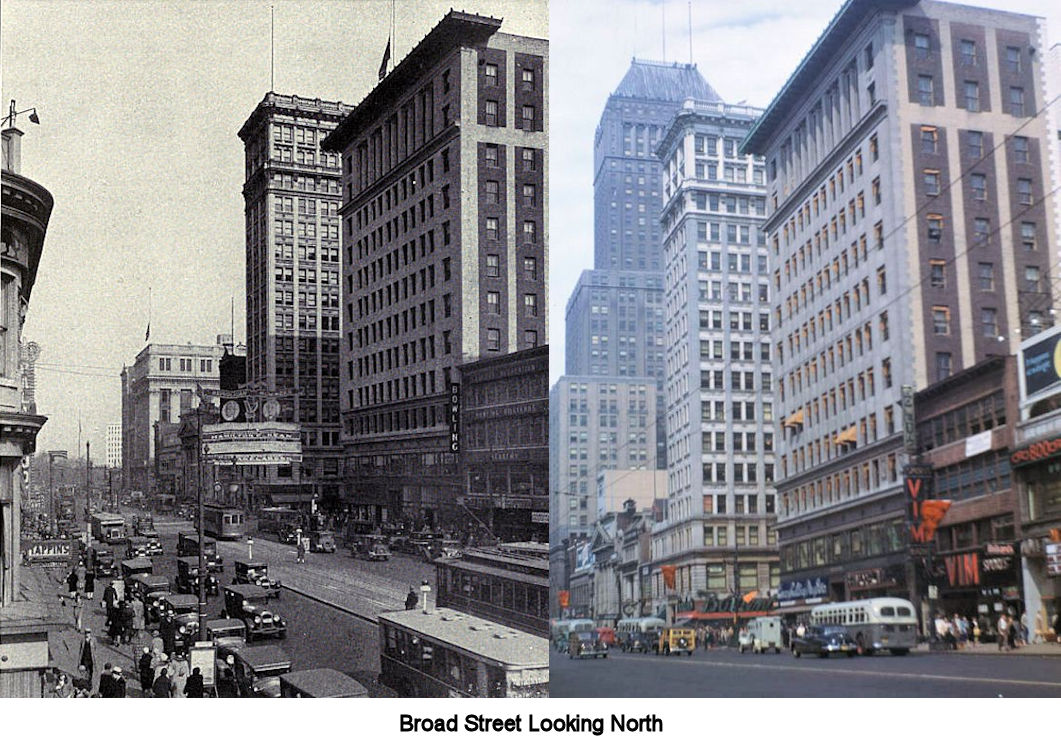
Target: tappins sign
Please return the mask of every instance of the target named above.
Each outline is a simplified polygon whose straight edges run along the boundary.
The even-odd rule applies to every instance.
[[[907,517],[909,525],[911,543],[929,544],[934,538],[935,532],[950,505],[950,501],[929,499],[933,475],[931,467],[910,466],[905,470],[904,480],[907,502]]]
[[[450,451],[457,454],[460,450],[460,385],[457,383],[451,383],[449,389],[449,417],[450,439]]]

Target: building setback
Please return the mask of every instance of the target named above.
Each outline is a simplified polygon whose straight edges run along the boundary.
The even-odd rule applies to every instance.
[[[121,374],[122,390],[122,451],[123,485],[126,490],[138,490],[150,495],[157,492],[156,443],[157,426],[161,423],[178,423],[182,414],[200,405],[199,389],[216,392],[219,386],[218,363],[224,352],[224,344],[231,338],[219,335],[217,344],[213,346],[162,344],[149,344],[137,356],[133,365],[124,367]]]
[[[320,146],[325,137],[353,108],[341,103],[267,93],[238,132],[245,145],[246,290],[247,300],[247,388],[275,395],[282,407],[277,420],[301,424],[303,459],[301,464],[255,467],[252,474],[258,495],[274,489],[291,501],[304,503],[314,495],[325,509],[336,510],[340,504],[339,350],[340,336],[340,207],[339,156]]]
[[[901,475],[908,456],[902,444],[902,386],[921,389],[996,354],[1012,353],[1020,339],[1051,323],[1056,297],[1051,288],[1052,201],[1043,197],[1047,187],[1043,81],[1039,50],[1044,48],[1041,20],[1029,16],[927,1],[851,0],[844,5],[749,134],[743,147],[767,159],[768,231],[776,295],[772,325],[780,425],[778,483],[783,589],[813,580],[828,580],[825,595],[834,600],[885,593],[917,598],[905,539],[891,533],[905,518]],[[873,590],[852,588],[851,571],[894,571]]]
[[[774,405],[770,334],[770,274],[766,239],[760,228],[765,214],[764,166],[761,158],[738,154],[739,145],[761,110],[714,101],[686,101],[660,143],[664,205],[662,216],[666,311],[666,382],[665,387],[668,488],[664,519],[653,528],[653,593],[659,607],[693,599],[778,588],[779,572],[773,526],[775,519]],[[665,587],[662,566],[675,566],[675,588]]]
[[[432,524],[455,524],[462,516],[453,503],[461,488],[458,451],[452,447],[448,409],[451,385],[460,385],[459,365],[546,344],[547,167],[548,71],[547,41],[501,33],[498,19],[451,11],[369,94],[323,142],[324,150],[342,155],[343,307],[341,397],[346,493],[352,513],[377,524],[396,516]]]
[[[106,425],[106,465],[111,468],[119,468],[122,464],[122,436],[120,423],[111,423]]]

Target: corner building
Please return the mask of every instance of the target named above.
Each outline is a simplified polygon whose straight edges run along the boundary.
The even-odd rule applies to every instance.
[[[662,215],[666,326],[667,502],[663,520],[655,525],[652,537],[653,591],[658,604],[678,608],[678,602],[777,588],[779,576],[774,531],[774,409],[770,330],[770,274],[766,240],[760,229],[766,212],[763,160],[738,153],[739,145],[761,110],[717,101],[686,101],[657,148],[662,164]],[[675,566],[675,589],[666,589],[662,574],[661,566]]]
[[[1055,299],[1048,245],[1054,242],[1046,160],[1041,21],[1035,17],[936,2],[900,0],[851,0],[843,6],[749,134],[743,150],[763,155],[767,161],[768,231],[776,296],[772,326],[780,424],[778,481],[783,601],[786,590],[822,589],[827,599],[844,600],[855,595],[851,582],[877,581],[875,589],[859,589],[857,596],[890,594],[919,599],[907,547],[901,474],[908,459],[902,439],[901,387],[922,389],[990,357],[1014,352],[1020,340],[1052,322]]]
[[[460,513],[453,503],[460,487],[460,430],[450,425],[451,385],[460,385],[459,365],[546,344],[547,190],[547,41],[501,33],[498,19],[451,11],[324,141],[324,148],[342,155],[343,335],[341,350],[341,398],[346,490],[355,519],[377,524],[397,516],[430,524],[452,524]]]
[[[252,467],[250,474],[258,504],[307,504],[314,496],[326,510],[340,507],[339,347],[340,339],[340,206],[339,156],[320,147],[324,138],[353,108],[341,103],[268,92],[238,132],[245,145],[246,288],[247,388],[276,397],[280,405],[278,420],[301,425],[303,457],[301,464]]]

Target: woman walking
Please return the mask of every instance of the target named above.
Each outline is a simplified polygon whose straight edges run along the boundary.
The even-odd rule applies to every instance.
[[[94,596],[95,580],[95,572],[91,569],[86,569],[84,589],[86,599],[92,600]]]

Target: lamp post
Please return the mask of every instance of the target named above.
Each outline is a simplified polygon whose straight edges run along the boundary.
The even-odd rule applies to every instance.
[[[17,116],[25,113],[29,113],[29,120],[35,124],[40,124],[39,118],[35,107],[28,108],[21,111],[16,111],[16,102],[13,98],[10,102],[8,115],[4,117],[3,122],[4,127],[15,127]]]
[[[197,432],[196,437],[196,463],[197,475],[196,479],[198,535],[198,571],[199,575],[197,579],[198,591],[198,626],[197,637],[200,641],[205,638],[205,569],[205,548],[204,515],[201,464],[202,445],[201,432],[201,396],[200,403],[196,405]]]

